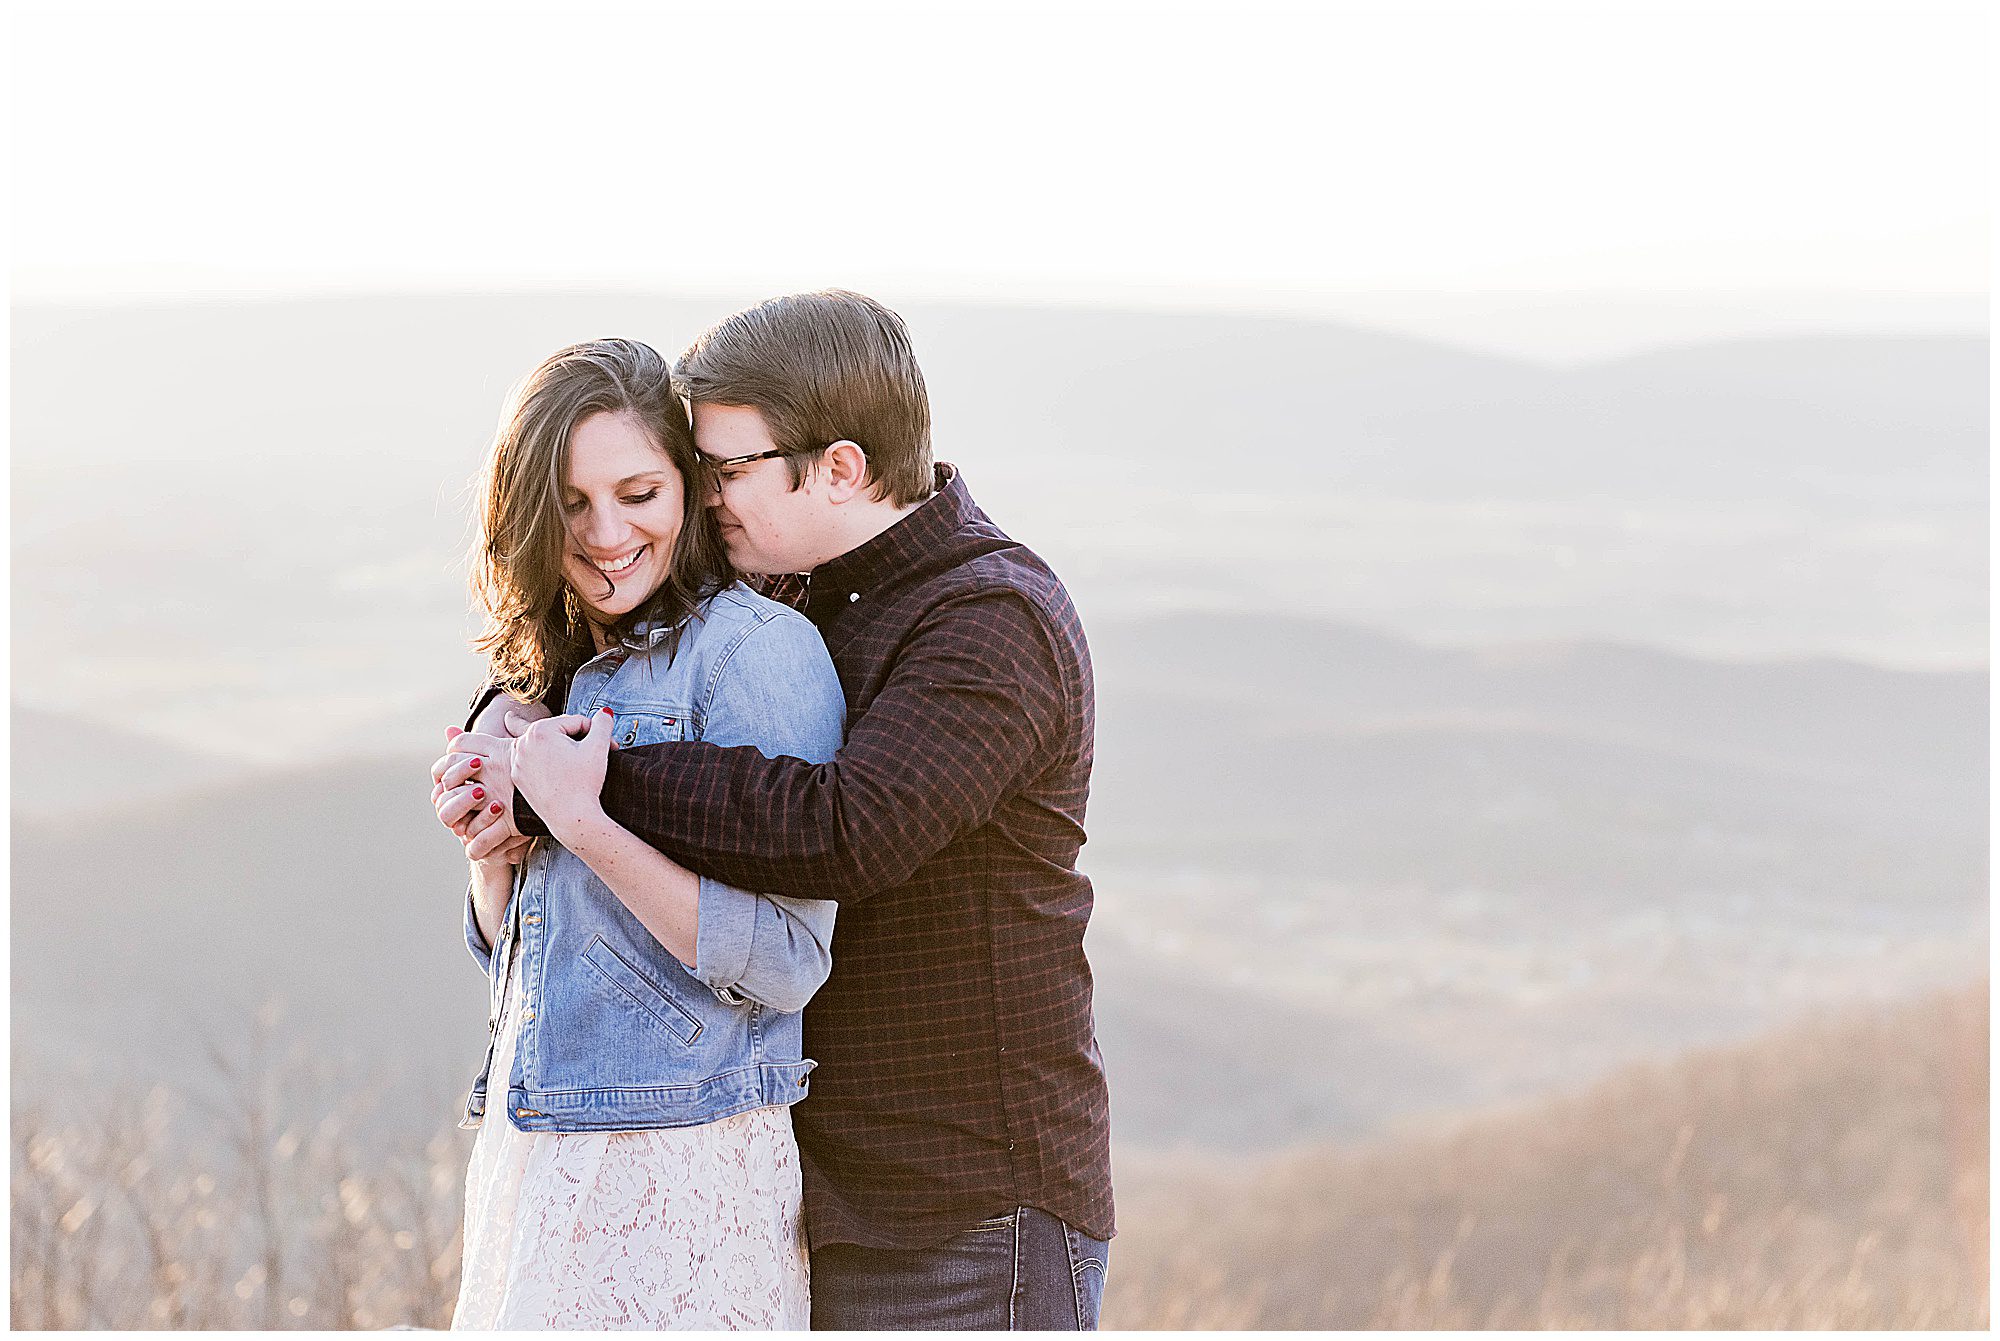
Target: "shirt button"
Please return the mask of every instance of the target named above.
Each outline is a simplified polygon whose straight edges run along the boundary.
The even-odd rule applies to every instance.
[[[858,602],[860,596],[858,592],[851,592],[848,598],[851,603]]]

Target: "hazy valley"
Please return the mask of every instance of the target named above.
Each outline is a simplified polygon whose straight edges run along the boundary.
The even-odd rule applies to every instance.
[[[1758,1314],[1730,1276],[1714,1318],[1806,1319],[1798,1260],[1899,1223],[1925,1226],[1898,1266],[1853,1268],[1876,1302],[1837,1316],[1887,1325],[1972,1316],[1936,1217],[1966,1165],[1939,1134],[1987,1085],[1960,1050],[1949,1104],[1866,1090],[1845,1127],[1810,1112],[1908,1039],[1964,1029],[1988,958],[1985,339],[1826,337],[1690,347],[1561,370],[1325,324],[1237,318],[941,308],[909,312],[937,405],[938,444],[997,520],[1047,555],[1070,583],[1093,639],[1101,711],[1086,866],[1099,897],[1089,942],[1113,1106],[1130,1291],[1201,1247],[1195,1207],[1222,1226],[1291,1183],[1338,1209],[1381,1180],[1384,1219],[1344,1208],[1298,1251],[1402,1235],[1310,1299],[1269,1284],[1179,1295],[1262,1311],[1179,1317],[1213,1325],[1582,1317],[1683,1325],[1624,1309],[1613,1274],[1671,1269],[1715,1284],[1708,1203],[1656,1196],[1684,1106],[1705,1134],[1709,1102],[1619,1069],[1868,1008],[1760,1100],[1723,1103],[1724,1125],[1803,1124],[1755,1193],[1762,1258],[1794,1303]],[[15,1109],[53,1124],[68,1095],[176,1096],[216,1078],[210,1048],[243,1064],[265,1004],[275,1054],[311,1057],[312,1087],[276,1090],[259,1150],[292,1131],[300,1197],[351,1250],[413,1234],[415,1266],[383,1313],[328,1313],[310,1290],[279,1323],[382,1326],[423,1312],[451,1250],[455,1108],[484,1034],[483,986],[460,938],[461,860],[425,805],[425,769],[476,677],[463,577],[470,479],[508,383],[558,343],[616,331],[674,349],[728,303],[603,296],[375,297],[141,308],[27,307],[14,312],[12,1033]],[[15,1155],[53,1201],[16,1242],[69,1241],[89,1141],[47,1126]],[[1606,1227],[1621,1246],[1543,1297],[1551,1215]],[[1882,1163],[1881,1183],[1804,1223],[1769,1186]],[[1479,1171],[1458,1202],[1418,1178],[1438,1126],[1474,1115],[1443,1167]],[[1789,1035],[1698,1063],[1718,1075],[1774,1074]],[[1487,1196],[1550,1210],[1511,1258]],[[1171,1324],[1155,1293],[1117,1301],[1128,1326]],[[1595,1200],[1565,1201],[1556,1170],[1588,1166]],[[219,1283],[261,1310],[267,1290],[234,1267]],[[169,1178],[156,1190],[193,1218],[208,1204]],[[1545,1121],[1572,1136],[1508,1163]],[[391,1164],[411,1187],[348,1199]],[[1937,1288],[1889,1308],[1896,1271]],[[220,1140],[233,1121],[182,1115]]]

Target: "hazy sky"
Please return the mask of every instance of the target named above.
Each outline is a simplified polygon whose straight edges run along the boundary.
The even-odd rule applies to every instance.
[[[1746,324],[1979,325],[1987,276],[1985,25],[1982,6],[1593,3],[1567,6],[1327,5],[1261,12],[1169,5],[778,7],[399,5],[375,11],[243,3],[172,14],[84,5],[15,7],[13,273],[18,295],[597,284],[769,291],[834,283],[908,296],[1189,304],[1332,312],[1557,353],[1582,330],[1609,344]]]

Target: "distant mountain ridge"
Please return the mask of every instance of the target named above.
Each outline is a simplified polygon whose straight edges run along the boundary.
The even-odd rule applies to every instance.
[[[1419,973],[1428,937],[1472,934],[1526,961],[1572,955],[1586,972],[1647,925],[1694,925],[1805,965],[1828,937],[1951,938],[1980,920],[1984,885],[1984,676],[1883,671],[1838,663],[1726,665],[1620,647],[1449,650],[1310,619],[1166,617],[1093,623],[1102,696],[1085,868],[1102,900],[1091,935],[1100,1028],[1125,1138],[1149,1145],[1231,1143],[1254,1112],[1261,1142],[1367,1132],[1389,1117],[1508,1091],[1504,1050],[1433,1033],[1421,1014],[1357,1004],[1334,965],[1314,998],[1273,988],[1311,969],[1314,941],[1401,944]],[[327,1045],[364,1052],[381,1039],[433,1074],[453,1074],[484,1022],[477,974],[458,939],[464,868],[423,804],[425,753],[216,776],[173,796],[106,795],[81,725],[26,713],[40,729],[17,733],[15,777],[73,777],[88,801],[62,817],[17,814],[14,841],[15,1044],[26,1048],[132,1046],[136,1025],[184,1013],[227,1023],[276,992]],[[1665,983],[1631,997],[1632,1022],[1608,1024],[1602,1047],[1630,1049],[1682,1026],[1646,1015]],[[1175,871],[1199,871],[1216,892],[1184,905],[1169,897]],[[1724,1001],[1690,993],[1681,1008],[1705,1020],[1728,1015]],[[1200,972],[1158,946],[1194,938]],[[1826,741],[1825,722],[1866,724],[1855,740]],[[171,1055],[171,1029],[144,1048]]]
[[[1985,336],[1777,337],[1665,349],[1572,370],[1551,369],[1338,323],[1239,315],[921,306],[908,310],[935,400],[941,456],[1121,457],[1136,463],[1289,471],[1316,487],[1440,497],[1783,498],[1854,504],[1892,494],[1911,503],[1982,505],[1985,494]],[[110,455],[169,450],[200,461],[234,440],[235,426],[286,419],[292,446],[340,445],[327,461],[433,458],[441,472],[476,453],[506,386],[563,341],[616,333],[650,341],[672,356],[726,305],[674,295],[527,295],[498,297],[369,295],[197,306],[75,307],[23,304],[13,310],[17,459],[88,444]],[[82,347],[148,348],[147,366],[126,370],[144,422],[57,425]],[[215,348],[229,348],[236,368],[231,408],[220,422],[199,372]],[[324,371],[337,366],[369,369],[312,423],[291,412],[324,401]],[[453,332],[415,359],[383,361],[382,342],[424,331]]]
[[[1120,686],[1100,704],[1092,852],[1148,864],[1195,860],[1366,882],[1405,879],[1535,892],[1549,911],[1640,898],[1687,903],[1691,890],[1765,890],[1772,918],[1783,918],[1784,890],[1806,891],[1824,910],[1868,908],[1892,886],[1905,917],[1956,916],[1979,905],[1986,815],[1988,690],[1985,672],[1899,672],[1834,661],[1719,663],[1641,648],[1589,644],[1447,649],[1305,619],[1208,615],[1098,621],[1091,634],[1101,682]]]
[[[1125,692],[1166,700],[1227,699],[1272,720],[1316,727],[1418,719],[1476,722],[1501,717],[1709,754],[1846,782],[1892,775],[1902,785],[1959,789],[1985,776],[1988,675],[1984,670],[1903,672],[1830,658],[1743,663],[1697,658],[1657,649],[1603,642],[1540,642],[1449,649],[1317,618],[1206,613],[1095,620],[1090,631],[1101,674]]]

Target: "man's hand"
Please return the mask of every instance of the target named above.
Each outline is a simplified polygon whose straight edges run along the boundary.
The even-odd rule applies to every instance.
[[[603,817],[600,795],[603,787],[612,740],[613,713],[608,707],[590,716],[566,715],[533,723],[514,746],[509,779],[519,789],[554,834]]]

